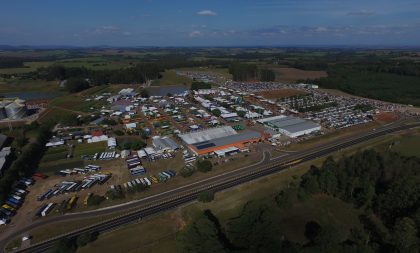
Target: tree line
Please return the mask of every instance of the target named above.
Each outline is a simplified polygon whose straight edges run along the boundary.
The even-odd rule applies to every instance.
[[[37,128],[37,137],[35,141],[30,143],[23,148],[22,152],[6,171],[0,179],[0,202],[4,202],[11,191],[16,181],[23,177],[32,177],[32,175],[36,169],[46,149],[44,145],[48,142],[50,135],[50,126],[42,125]]]
[[[0,57],[0,68],[17,68],[24,67],[24,61],[22,58],[6,57]]]

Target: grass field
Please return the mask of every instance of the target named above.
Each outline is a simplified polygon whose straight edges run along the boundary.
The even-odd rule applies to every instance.
[[[38,92],[54,92],[58,95],[63,92],[60,91],[58,83],[54,81],[32,80],[5,79],[0,78],[0,93],[13,92],[35,91]]]
[[[53,147],[48,149],[43,157],[41,161],[41,163],[45,163],[57,161],[63,159],[65,159],[68,153],[68,149],[69,150],[67,146],[64,146],[60,147]]]
[[[144,252],[167,253],[179,252],[175,244],[175,234],[178,229],[177,224],[168,212],[152,218],[154,220],[146,220],[138,224],[129,225],[123,229],[101,235],[100,239],[84,247],[80,248],[77,252],[82,253],[117,252]],[[103,243],[106,242],[112,242],[113,243]]]
[[[351,228],[361,227],[358,217],[361,211],[356,209],[351,205],[344,202],[336,198],[323,195],[318,195],[302,202],[295,203],[290,209],[281,209],[278,214],[280,218],[280,225],[287,239],[296,242],[306,242],[306,239],[304,235],[306,221],[315,221],[321,224],[330,224],[343,231],[343,239],[346,238]]]
[[[48,175],[52,175],[56,172],[60,170],[76,168],[79,167],[79,168],[84,166],[84,164],[83,160],[79,159],[68,159],[70,160],[64,159],[59,160],[40,163],[38,171]]]
[[[418,132],[414,132],[409,134],[395,135],[387,141],[385,142],[381,145],[376,148],[381,151],[388,150],[400,153],[401,154],[407,156],[415,156],[420,157],[420,133]]]
[[[91,111],[90,107],[94,107],[99,108],[107,102],[105,101],[98,101],[92,100],[88,101],[87,102],[85,97],[74,95],[67,95],[69,96],[64,96],[56,98],[55,99],[51,101],[50,105],[54,107],[57,107],[78,112],[86,113]]]
[[[76,144],[73,153],[73,158],[67,158],[67,155],[70,148],[66,145],[61,147],[49,148],[46,153],[42,159],[39,167],[41,172],[48,174],[52,174],[58,170],[79,167],[81,167],[85,164],[81,158],[82,155],[94,155],[95,153],[104,152],[106,149],[106,142],[98,142],[96,143],[88,143]]]
[[[86,143],[76,144],[75,147],[73,156],[76,158],[80,158],[83,155],[93,155],[96,153],[102,152],[106,151],[106,143],[108,142],[99,142],[95,143]]]
[[[162,77],[160,79],[153,81],[151,85],[154,86],[161,86],[180,85],[185,85],[189,87],[193,81],[189,78],[177,75],[175,70],[166,70],[166,71],[162,73]]]
[[[67,110],[55,107],[53,108],[49,108],[44,111],[39,115],[38,120],[41,124],[44,123],[48,122],[52,120],[55,120],[61,117],[65,117],[71,115],[77,116],[79,114]]]

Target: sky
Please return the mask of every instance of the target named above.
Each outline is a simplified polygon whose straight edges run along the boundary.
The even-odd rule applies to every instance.
[[[0,45],[21,45],[122,46],[289,46],[343,45],[361,45],[420,46],[420,0],[189,0],[29,0],[0,0]]]

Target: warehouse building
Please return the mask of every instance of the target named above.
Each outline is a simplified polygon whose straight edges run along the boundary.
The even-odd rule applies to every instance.
[[[256,121],[262,124],[266,127],[277,132],[285,135],[289,137],[294,138],[313,133],[321,130],[321,126],[318,124],[310,121],[295,117],[280,115],[281,116],[276,116],[267,118]]]
[[[158,136],[154,136],[152,139],[152,142],[155,149],[164,152],[172,152],[178,149],[179,149],[179,145],[173,140],[169,137],[168,136],[162,137]]]
[[[0,121],[1,119],[5,119],[7,118],[11,120],[21,119],[27,116],[27,108],[24,100],[17,99],[13,101],[7,100],[0,102]]]
[[[212,153],[215,153],[219,156],[223,156],[238,152],[242,149],[245,149],[247,144],[254,143],[261,141],[263,137],[261,133],[254,131],[244,131],[237,133],[233,128],[229,126],[224,126],[226,127],[212,128],[201,131],[178,135],[188,146],[190,150],[194,153],[198,155],[204,155]]]

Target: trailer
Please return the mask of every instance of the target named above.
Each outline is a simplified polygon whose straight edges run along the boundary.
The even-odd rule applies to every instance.
[[[90,198],[93,194],[94,193],[90,193],[85,197],[84,201],[84,205],[88,205],[88,202]]]
[[[147,186],[150,186],[151,184],[150,180],[146,177],[144,179],[147,184]]]
[[[47,204],[45,204],[40,207],[42,208],[39,208],[35,214],[35,216],[39,216],[37,217],[41,216],[42,211],[47,207]]]
[[[163,171],[162,174],[166,176],[168,179],[171,178],[171,177],[172,176],[167,173]]]
[[[16,209],[6,204],[3,204],[2,207],[3,208],[8,210],[12,212],[16,212]]]
[[[4,202],[9,206],[15,209],[15,210],[20,209],[18,208],[21,207],[16,204],[12,202],[8,201]]]
[[[22,200],[22,197],[15,195],[12,194],[12,195],[9,196],[18,200]]]
[[[15,188],[14,190],[23,194],[26,194],[28,192],[22,189],[16,188]]]
[[[146,185],[145,180],[144,182],[143,178],[139,178],[141,179],[138,179],[142,185]]]
[[[77,183],[75,182],[74,182],[73,183],[66,187],[65,191],[68,191],[66,192],[70,191],[75,188],[76,185],[77,187]]]
[[[55,205],[55,203],[49,203],[44,209],[41,213],[41,216],[44,217],[50,212],[51,212],[51,209],[52,211]]]
[[[171,169],[165,172],[172,174],[171,175],[172,177],[176,176],[176,171],[175,171]]]
[[[150,176],[151,181],[154,183],[158,183],[159,182],[158,179],[154,176]]]
[[[77,195],[75,194],[76,195],[72,196],[66,206],[67,211],[68,210],[72,209],[77,199]]]
[[[7,201],[14,203],[17,205],[21,205],[22,203],[22,201],[17,200],[13,198],[8,198]]]
[[[42,195],[37,197],[38,202],[39,201],[43,201],[49,193],[53,191],[54,190],[50,189]]]

